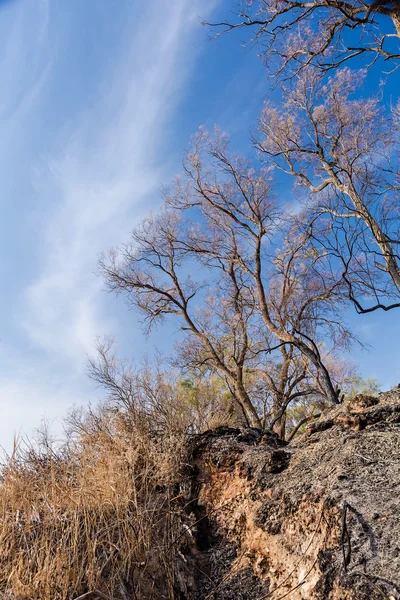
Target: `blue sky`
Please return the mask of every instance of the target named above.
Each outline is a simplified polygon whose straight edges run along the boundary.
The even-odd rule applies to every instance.
[[[0,224],[0,265],[2,286],[0,320],[0,445],[10,449],[14,433],[28,435],[44,416],[57,427],[70,406],[96,400],[100,393],[85,376],[86,356],[92,352],[96,336],[115,335],[123,355],[139,358],[156,344],[166,350],[174,344],[174,327],[156,332],[148,342],[143,338],[136,317],[126,310],[122,300],[106,294],[96,272],[98,254],[126,239],[129,231],[150,208],[158,208],[160,187],[180,170],[181,156],[192,132],[201,124],[212,127],[216,122],[231,135],[235,147],[248,145],[249,133],[267,89],[264,71],[255,53],[241,49],[240,36],[229,36],[211,43],[197,18],[224,15],[232,4],[227,0],[148,0],[144,3],[137,0],[34,0],[0,0],[0,38],[3,44],[0,59],[0,171],[2,218]],[[377,377],[386,387],[398,383],[400,376],[396,376],[400,355],[397,343],[400,334],[399,319],[390,315],[357,317],[348,315],[364,340],[375,347],[375,352],[357,354],[363,375]]]

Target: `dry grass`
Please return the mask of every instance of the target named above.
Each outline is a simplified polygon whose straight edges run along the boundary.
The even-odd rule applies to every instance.
[[[176,553],[175,540],[182,535],[182,526],[174,499],[184,463],[184,436],[167,432],[157,436],[145,419],[126,411],[104,408],[95,413],[91,412],[82,419],[74,419],[70,441],[55,452],[45,436],[40,444],[17,447],[2,469],[0,495],[0,593],[5,597],[50,600],[73,598],[89,590],[100,589],[112,599],[173,598],[176,579]]]

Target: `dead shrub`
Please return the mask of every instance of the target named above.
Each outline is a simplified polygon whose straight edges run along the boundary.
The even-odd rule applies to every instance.
[[[175,541],[183,537],[179,506],[174,499],[184,470],[185,435],[171,430],[156,434],[152,429],[148,417],[140,412],[105,406],[80,416],[74,415],[69,421],[69,442],[55,450],[47,436],[43,436],[40,442],[17,445],[12,455],[6,460],[1,473],[0,504],[0,592],[6,597],[51,600],[72,598],[92,589],[100,589],[112,599],[173,598],[177,574]]]

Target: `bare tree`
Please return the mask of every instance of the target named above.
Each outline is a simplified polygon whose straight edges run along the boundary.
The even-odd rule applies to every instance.
[[[389,71],[398,66],[400,57],[400,1],[374,0],[370,2],[359,0],[271,0],[245,0],[239,4],[236,20],[208,24],[219,29],[218,35],[237,29],[250,29],[253,33],[252,42],[259,43],[263,57],[268,66],[272,64],[277,75],[283,72],[289,75],[298,74],[305,66],[314,65],[321,73],[337,67],[354,58],[365,55],[373,64],[380,57],[387,63]]]
[[[347,283],[348,294],[359,312],[398,307],[400,298],[400,212],[398,176],[398,140],[396,136],[396,109],[391,119],[382,108],[378,98],[352,97],[363,77],[363,72],[354,73],[345,67],[324,83],[314,69],[303,71],[294,85],[284,89],[285,108],[266,104],[260,119],[261,136],[256,143],[260,151],[311,193],[307,211],[303,215],[311,238],[341,264],[343,280]],[[363,306],[365,293],[374,299],[371,306]]]
[[[267,383],[267,387],[273,399],[273,424],[276,431],[284,438],[286,409],[291,405],[305,399],[318,396],[328,403],[332,401],[327,393],[326,376],[328,375],[335,392],[336,401],[339,401],[338,389],[333,382],[331,370],[327,365],[326,360],[332,349],[346,348],[353,342],[353,337],[344,325],[340,310],[343,303],[343,290],[329,260],[325,256],[309,250],[308,235],[299,235],[295,226],[290,227],[280,248],[275,255],[266,294],[270,314],[275,322],[279,322],[281,328],[306,341],[312,348],[315,356],[311,357],[300,344],[281,344],[276,353],[271,353],[272,339],[266,349],[267,364],[264,369],[257,369],[258,376]],[[323,344],[323,340],[329,340],[331,346],[327,347]]]
[[[212,364],[229,383],[251,426],[260,427],[260,421],[245,389],[243,378],[244,365],[249,345],[246,324],[250,310],[238,298],[241,282],[237,279],[236,268],[222,262],[217,281],[195,280],[188,272],[196,266],[190,263],[197,253],[182,236],[187,227],[181,219],[178,211],[165,208],[161,213],[144,220],[142,224],[132,232],[131,242],[122,249],[122,262],[118,261],[118,254],[111,252],[108,261],[102,261],[102,267],[110,289],[127,293],[129,301],[144,314],[144,324],[148,330],[158,321],[168,315],[173,315],[179,318],[181,329],[191,335],[193,344],[200,347],[203,361]],[[228,348],[224,337],[230,332],[235,339]],[[203,306],[195,305],[194,298],[203,295]],[[229,293],[225,294],[225,288],[229,288]],[[220,307],[217,311],[217,298]],[[232,345],[234,352],[229,352]]]
[[[167,432],[180,433],[197,433],[219,425],[233,425],[244,424],[243,414],[238,413],[236,403],[221,378],[215,377],[208,372],[199,374],[189,369],[184,377],[181,370],[172,367],[170,361],[157,352],[151,361],[146,358],[140,366],[131,364],[117,357],[113,340],[98,340],[96,354],[88,360],[88,375],[106,394],[105,406],[101,407],[117,413],[122,417],[126,416],[137,429],[146,424],[156,433],[163,434]]]
[[[246,160],[229,157],[225,136],[217,136],[213,140],[202,130],[195,138],[193,146],[186,156],[184,165],[185,179],[178,181],[166,194],[165,206],[158,215],[150,217],[132,232],[131,240],[119,253],[114,251],[100,263],[110,289],[127,295],[128,301],[143,313],[145,326],[149,328],[168,315],[176,317],[187,337],[187,359],[189,364],[214,370],[225,380],[243,411],[249,424],[259,428],[262,424],[255,403],[251,397],[249,381],[250,375],[259,372],[259,358],[280,350],[284,359],[286,394],[292,399],[307,392],[298,388],[306,375],[295,376],[290,364],[301,355],[307,373],[313,372],[321,393],[331,403],[338,402],[337,393],[324,362],[319,343],[323,339],[348,339],[339,315],[339,305],[343,298],[340,282],[324,256],[310,253],[306,237],[288,230],[288,225],[271,192],[271,175],[269,169],[256,169]],[[281,392],[264,369],[264,376],[278,397]],[[285,404],[281,394],[279,403],[275,404],[275,415],[280,419],[279,411]]]

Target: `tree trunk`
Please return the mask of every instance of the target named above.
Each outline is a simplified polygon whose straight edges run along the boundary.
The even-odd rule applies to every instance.
[[[274,423],[273,428],[273,432],[277,434],[280,439],[285,440],[286,430],[286,412]],[[276,414],[279,414],[280,410],[281,409],[277,409]]]
[[[375,219],[352,184],[346,184],[341,181],[330,165],[323,160],[322,162],[326,171],[330,176],[333,184],[339,191],[347,195],[360,216],[371,232],[376,242],[382,253],[382,257],[385,262],[384,268],[391,278],[397,289],[400,290],[400,269],[396,254],[388,238]],[[400,36],[400,6],[398,3],[393,11],[393,19],[396,25],[395,17],[397,20],[398,33]]]
[[[299,350],[307,357],[316,368],[318,372],[320,378],[321,386],[326,397],[328,401],[333,404],[339,404],[339,400],[336,392],[331,380],[329,373],[318,354],[307,346],[304,342],[300,342],[298,346]]]
[[[288,404],[286,400],[285,395],[280,391],[276,391],[274,395],[273,410],[272,431],[277,434],[280,439],[284,440],[286,432],[286,412]]]
[[[372,233],[377,244],[382,251],[383,259],[385,262],[385,269],[391,278],[396,287],[400,290],[400,268],[393,248],[386,235],[363,202],[359,196],[349,189],[348,194],[357,210]]]
[[[249,426],[259,429],[262,429],[261,421],[243,385],[235,384],[235,394],[238,401],[243,409],[246,418]]]

